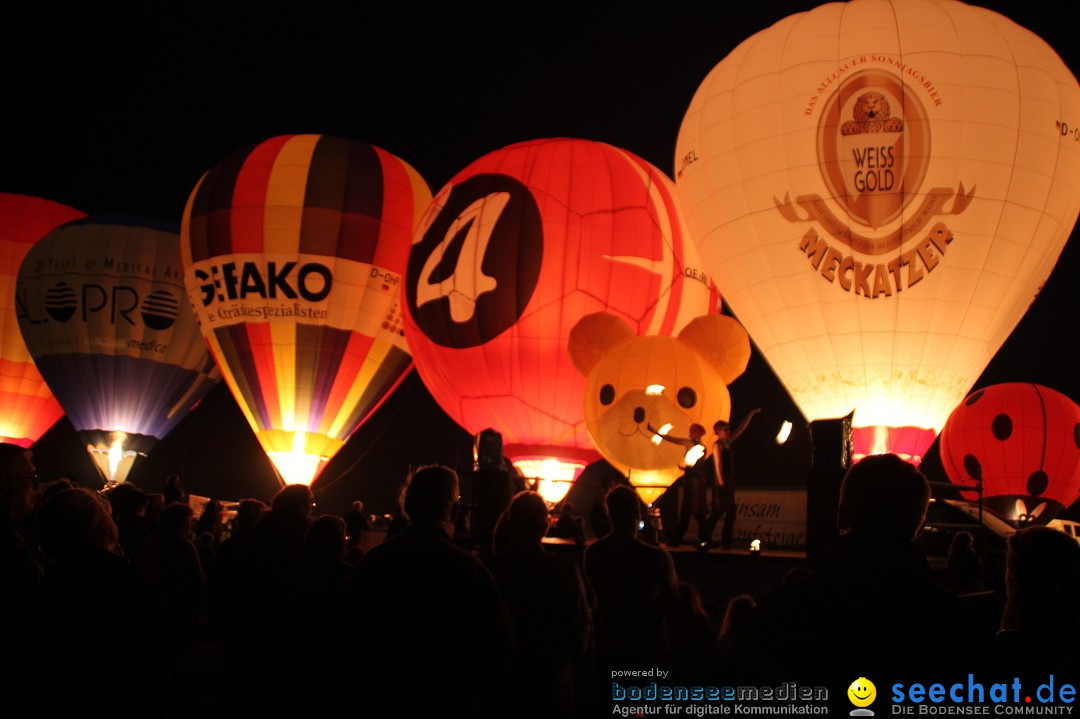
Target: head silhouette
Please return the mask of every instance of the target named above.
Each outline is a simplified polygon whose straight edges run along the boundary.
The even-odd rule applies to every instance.
[[[54,560],[61,561],[78,556],[90,550],[114,551],[118,542],[118,530],[111,517],[106,500],[90,490],[77,488],[61,491],[54,495],[43,505],[37,518],[37,528],[42,548]]]
[[[846,474],[841,487],[838,521],[840,529],[845,532],[887,540],[912,540],[922,528],[930,495],[930,488],[925,476],[914,466],[892,454],[868,456],[853,465]]]
[[[458,478],[456,472],[444,466],[433,465],[420,468],[411,474],[407,482],[402,499],[402,509],[409,522],[415,526],[430,527],[439,526],[451,521],[454,508],[459,498],[458,491]]]
[[[624,485],[617,485],[608,492],[605,498],[605,504],[611,521],[613,533],[623,535],[636,534],[640,517],[638,499],[634,490]]]
[[[313,497],[310,488],[301,484],[293,484],[282,488],[273,498],[271,510],[275,515],[283,515],[307,519],[311,512]]]
[[[1027,629],[1052,626],[1076,628],[1080,626],[1080,543],[1063,532],[1047,527],[1032,527],[1017,532],[1009,538],[1006,565],[1006,585],[1009,615],[1014,628]]]
[[[526,490],[518,493],[513,497],[507,511],[506,520],[506,528],[511,544],[536,544],[540,543],[548,528],[548,511],[546,503],[540,495],[533,491]]]

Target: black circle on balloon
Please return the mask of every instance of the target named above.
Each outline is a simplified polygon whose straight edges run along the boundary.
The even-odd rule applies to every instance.
[[[1026,488],[1029,495],[1034,496],[1039,496],[1047,489],[1049,482],[1049,478],[1045,471],[1041,470],[1037,470],[1030,475],[1026,484]]]
[[[44,298],[44,306],[47,314],[55,321],[63,323],[70,319],[75,313],[77,306],[76,292],[68,283],[61,281],[46,290]]]
[[[141,316],[146,326],[155,330],[166,330],[174,324],[178,315],[180,306],[176,297],[170,292],[166,290],[156,290],[149,293],[143,303]]]
[[[615,389],[613,385],[609,384],[605,384],[600,388],[599,398],[602,405],[607,406],[613,403],[615,396]]]
[[[696,391],[692,388],[687,386],[679,389],[677,395],[678,404],[682,407],[688,409],[696,405],[697,400]]]
[[[445,198],[445,203],[410,253],[406,275],[406,298],[413,322],[433,342],[444,347],[467,348],[485,344],[512,327],[523,314],[535,291],[542,266],[544,238],[540,210],[530,190],[519,180],[505,175],[479,174],[453,186]]]
[[[984,396],[985,390],[979,390],[972,394],[966,399],[964,403],[967,406],[971,406]]]
[[[963,460],[963,464],[966,471],[972,478],[978,481],[982,481],[982,474],[981,465],[978,459],[973,454],[966,454]]]
[[[1013,424],[1010,416],[1004,413],[1000,413],[993,418],[991,425],[992,433],[995,438],[1002,441],[1006,440],[1011,436],[1013,429]]]

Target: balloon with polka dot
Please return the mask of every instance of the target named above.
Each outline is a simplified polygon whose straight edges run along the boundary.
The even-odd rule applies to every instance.
[[[1030,383],[1004,383],[980,389],[972,393],[951,414],[940,436],[940,451],[942,463],[951,481],[962,486],[976,487],[982,481],[986,506],[1018,525],[1045,524],[1080,497],[1080,407],[1068,397],[1050,388]],[[965,492],[965,498],[974,499],[977,494]]]

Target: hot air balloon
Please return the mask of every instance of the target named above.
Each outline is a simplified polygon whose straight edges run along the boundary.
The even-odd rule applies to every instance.
[[[1003,516],[1020,524],[1034,523],[1045,524],[1080,497],[1080,406],[1064,395],[1050,388],[1028,383],[1006,383],[986,387],[972,393],[951,414],[940,436],[940,453],[943,467],[952,482],[968,487],[982,483],[984,500],[987,506]]]
[[[548,139],[519,143],[488,154],[463,169],[438,193],[414,235],[405,287],[405,330],[421,379],[443,410],[471,434],[490,427],[502,433],[505,453],[524,476],[537,479],[549,502],[566,489],[587,463],[600,459],[586,429],[582,398],[586,380],[574,369],[567,347],[571,328],[586,314],[608,310],[626,320],[636,334],[672,335],[696,316],[717,310],[718,299],[685,231],[671,181],[646,161],[610,145],[578,139]]]
[[[948,0],[853,0],[790,16],[743,42],[712,71],[699,88],[683,121],[676,148],[677,188],[695,241],[726,300],[809,420],[841,417],[853,410],[855,455],[888,450],[917,461],[1019,320],[1050,273],[1075,222],[1080,198],[1080,86],[1053,50],[1035,35],[994,12]]]
[[[82,212],[52,201],[21,195],[0,193],[0,283],[4,287],[0,299],[0,335],[3,339],[0,351],[0,442],[8,442],[28,447],[37,440],[62,416],[63,410],[52,395],[36,367],[18,329],[16,298],[13,288],[20,264],[33,243],[61,224],[85,216]]]
[[[177,229],[174,224],[145,218],[95,217],[72,221],[51,232],[30,249],[20,267],[16,289],[21,309],[18,327],[44,379],[83,440],[108,484],[123,482],[137,456],[146,453],[177,424],[211,390],[220,377],[200,335],[184,292]]]
[[[202,177],[190,196],[183,218],[185,281],[202,330],[229,387],[283,482],[311,484],[323,466],[402,379],[412,363],[401,327],[400,292],[413,228],[431,193],[414,168],[384,150],[355,141],[319,135],[278,136],[228,156]]]
[[[602,312],[584,317],[572,330],[568,348],[577,369],[585,376],[584,411],[592,439],[609,463],[627,473],[642,500],[650,505],[691,465],[704,455],[704,445],[688,447],[681,442],[664,441],[664,436],[689,438],[692,426],[730,420],[731,403],[727,385],[745,371],[751,353],[748,335],[732,318],[713,313],[693,320],[676,336],[639,336],[619,317]]]

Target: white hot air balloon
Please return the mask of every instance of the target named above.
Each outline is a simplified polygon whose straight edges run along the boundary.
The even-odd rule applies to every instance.
[[[706,77],[685,116],[676,147],[677,188],[691,231],[721,292],[809,420],[839,417],[854,411],[855,455],[888,450],[918,460],[1027,309],[1053,267],[1075,223],[1080,202],[1080,89],[1072,73],[1044,41],[1000,14],[951,0],[853,0],[790,16],[743,42]]]

